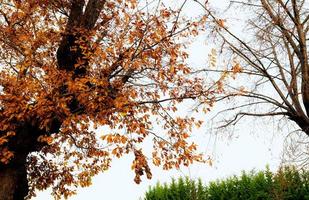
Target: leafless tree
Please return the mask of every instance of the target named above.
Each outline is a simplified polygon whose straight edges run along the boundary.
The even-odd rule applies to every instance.
[[[216,35],[224,52],[231,56],[230,62],[226,65],[212,69],[203,69],[210,73],[220,72],[234,75],[238,74],[234,81],[230,81],[229,84],[225,85],[225,90],[217,100],[222,100],[238,98],[233,106],[226,109],[223,111],[232,111],[233,117],[225,120],[221,127],[225,127],[236,124],[239,120],[247,116],[260,117],[275,117],[275,119],[284,118],[291,122],[299,128],[298,132],[300,132],[306,139],[309,135],[309,68],[308,57],[309,3],[304,0],[260,0],[254,1],[248,0],[234,1],[230,1],[230,10],[236,7],[241,10],[247,12],[246,33],[240,34],[234,32],[228,21],[218,18],[213,10],[204,2],[193,0],[203,7],[209,16],[214,28],[212,34]],[[239,87],[240,80],[246,80],[252,87]]]

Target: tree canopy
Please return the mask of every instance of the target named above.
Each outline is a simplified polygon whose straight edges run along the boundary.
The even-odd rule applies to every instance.
[[[307,170],[297,170],[295,167],[289,166],[279,168],[277,172],[273,173],[268,168],[264,171],[254,172],[256,171],[246,172],[242,172],[242,174],[238,176],[235,175],[222,180],[212,181],[205,185],[203,184],[201,180],[195,181],[187,177],[184,179],[180,177],[177,181],[173,180],[170,184],[162,184],[158,183],[155,187],[151,187],[145,194],[145,200],[208,200],[229,199],[233,199],[246,200],[244,199],[257,200],[261,199],[270,200],[283,199],[285,200],[308,199],[309,186],[308,182],[309,174]]]
[[[135,173],[135,182],[140,183],[142,174],[151,179],[151,171],[148,164],[149,159],[144,154],[140,144],[148,137],[153,138],[153,152],[150,158],[155,165],[168,169],[182,165],[188,165],[194,161],[203,161],[202,156],[196,150],[196,144],[187,141],[193,126],[200,126],[202,122],[190,117],[174,117],[170,114],[177,111],[177,104],[186,99],[197,99],[203,102],[211,103],[218,87],[208,87],[202,78],[198,78],[186,64],[185,38],[195,36],[202,30],[206,17],[202,17],[193,21],[184,19],[180,12],[184,4],[175,10],[166,7],[159,1],[150,3],[133,0],[41,0],[0,0],[0,7],[0,180],[0,199],[21,199],[35,195],[34,190],[52,187],[54,196],[58,197],[62,196],[66,197],[74,194],[76,186],[90,186],[92,176],[109,168],[112,158],[131,153],[135,156],[131,166]],[[153,127],[158,125],[166,130],[163,134],[152,132]],[[106,131],[97,133],[96,129],[103,126]]]

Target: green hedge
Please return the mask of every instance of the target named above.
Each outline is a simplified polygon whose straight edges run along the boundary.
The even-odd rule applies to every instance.
[[[247,173],[243,172],[241,176],[234,176],[224,180],[212,182],[205,186],[202,184],[201,180],[195,181],[188,178],[181,178],[176,181],[174,178],[169,185],[165,184],[158,184],[154,187],[151,187],[146,193],[144,200],[243,200],[309,200],[309,172],[304,170],[300,171],[297,170],[293,167],[285,167],[280,169],[275,173],[271,173],[268,168],[264,171]]]

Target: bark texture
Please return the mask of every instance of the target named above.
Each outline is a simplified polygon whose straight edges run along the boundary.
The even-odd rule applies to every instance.
[[[11,165],[0,170],[0,199],[3,200],[22,200],[28,193],[28,188],[27,173],[24,160],[24,164],[17,166]]]

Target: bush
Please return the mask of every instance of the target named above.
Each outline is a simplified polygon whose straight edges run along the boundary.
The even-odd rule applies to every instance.
[[[282,167],[275,173],[270,172],[268,168],[264,171],[258,172],[251,172],[249,173],[243,172],[241,176],[234,176],[224,180],[212,182],[205,186],[203,185],[201,180],[195,181],[188,178],[181,178],[177,180],[173,179],[169,185],[165,184],[161,185],[159,182],[155,187],[150,187],[145,196],[144,200],[243,200],[309,200],[309,172],[303,170],[299,171],[292,167]]]

